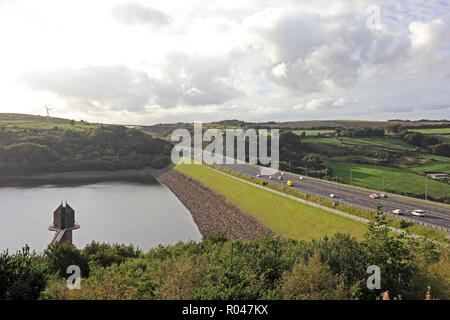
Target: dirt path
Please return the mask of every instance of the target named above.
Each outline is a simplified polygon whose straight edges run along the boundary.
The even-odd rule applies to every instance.
[[[230,239],[253,240],[273,233],[268,229],[252,217],[245,213],[229,202],[222,196],[198,182],[182,174],[175,170],[169,170],[158,175],[157,179],[172,191],[192,214],[194,220],[203,236],[218,232],[225,232]]]

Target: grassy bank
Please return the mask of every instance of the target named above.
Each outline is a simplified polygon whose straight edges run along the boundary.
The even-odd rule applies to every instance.
[[[424,195],[427,183],[428,195],[434,198],[440,198],[450,195],[450,185],[435,181],[408,171],[403,169],[374,165],[350,163],[346,162],[328,163],[333,171],[333,176],[338,177],[345,183],[350,183],[350,170],[352,170],[352,182],[354,185],[364,187],[375,190],[381,190],[383,186],[383,173],[384,175],[384,191],[389,191],[396,193],[403,194],[406,189],[410,194],[420,195]]]
[[[338,216],[334,214],[296,202],[246,184],[212,171],[202,166],[193,165],[178,165],[176,169],[200,182],[223,195],[231,202],[246,212],[250,214],[277,234],[299,240],[308,240],[314,238],[320,238],[326,235],[330,236],[338,232],[348,233],[360,239],[366,228],[364,224]]]
[[[270,183],[231,171],[218,166],[211,166],[215,169],[259,185],[263,185],[268,188],[307,200],[330,208],[334,208],[347,213],[370,220],[373,218],[373,212],[368,210],[346,204],[341,202],[335,203],[334,201],[313,195],[303,193],[294,189],[283,187],[277,184]],[[449,244],[450,243],[446,238],[446,233],[442,231],[433,228],[418,224],[409,222],[405,223],[400,219],[393,217],[387,217],[387,221],[389,226],[409,232],[413,234],[428,238],[429,239]]]

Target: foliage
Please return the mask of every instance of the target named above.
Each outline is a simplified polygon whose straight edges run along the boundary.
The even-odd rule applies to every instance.
[[[308,263],[301,263],[295,264],[292,271],[284,274],[279,287],[276,291],[278,299],[305,300],[340,300],[346,298],[343,284],[337,275],[333,274],[329,266],[321,262],[319,255],[316,254],[310,259]]]
[[[21,250],[14,254],[10,255],[8,251],[3,252],[0,256],[0,300],[5,299],[37,299],[45,286],[47,277],[46,275],[47,271],[44,265],[35,254],[30,252],[30,248],[27,246]]]
[[[169,142],[151,137],[138,130],[130,129],[120,126],[103,126],[85,131],[70,130],[49,132],[45,131],[30,132],[26,131],[15,132],[7,131],[0,131],[0,167],[0,172],[43,172],[89,170],[104,170],[137,169],[147,167],[162,168],[170,164],[170,154],[172,146]]]
[[[44,260],[47,266],[48,272],[51,274],[56,274],[60,277],[63,278],[67,277],[67,268],[72,265],[76,265],[80,267],[83,276],[88,276],[89,272],[88,261],[76,247],[72,243],[68,242],[59,243],[57,242],[47,248],[46,254]]]
[[[112,265],[113,263],[120,264],[128,258],[135,258],[139,257],[142,253],[139,249],[135,249],[132,245],[123,245],[116,244],[111,246],[111,245],[104,243],[100,243],[93,241],[82,250],[82,255],[89,261],[93,261],[99,264],[100,266],[105,267]]]
[[[378,204],[374,220],[369,223],[369,226],[363,243],[368,256],[368,264],[380,267],[381,271],[381,291],[388,291],[391,296],[404,296],[407,292],[408,285],[415,271],[414,260],[414,255],[410,246],[410,242],[405,239],[403,235],[391,233],[387,225],[386,218],[382,210],[381,204]],[[375,297],[377,293],[369,293],[368,290],[364,290],[366,295]]]

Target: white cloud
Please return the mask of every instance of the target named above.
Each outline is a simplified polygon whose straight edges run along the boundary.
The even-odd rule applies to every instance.
[[[0,38],[2,42],[0,61],[0,85],[4,93],[0,97],[0,111],[34,112],[47,103],[55,104],[60,116],[105,119],[112,122],[149,121],[182,121],[189,118],[216,120],[232,117],[248,120],[292,120],[308,118],[337,117],[332,111],[339,109],[339,117],[386,118],[393,116],[450,118],[448,84],[450,77],[449,7],[439,3],[419,3],[414,0],[370,0],[303,1],[289,0],[209,1],[205,0],[179,1],[155,0],[151,2],[110,0],[86,1],[22,0],[15,2],[3,1],[0,13]],[[370,30],[366,27],[367,9],[372,3],[382,8],[382,28]]]
[[[115,7],[112,13],[114,18],[121,22],[125,24],[132,25],[145,25],[160,26],[169,24],[170,16],[161,11],[148,7],[142,5],[136,2],[130,2],[125,4]]]

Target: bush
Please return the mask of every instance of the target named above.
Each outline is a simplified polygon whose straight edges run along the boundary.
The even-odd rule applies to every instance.
[[[30,249],[27,245],[26,247],[11,256],[7,251],[0,255],[0,300],[5,299],[20,299],[24,300],[29,299],[37,299],[45,286],[47,277],[46,274],[47,271],[44,265],[34,253],[30,253]]]
[[[332,273],[330,267],[320,261],[320,256],[316,253],[309,261],[308,263],[298,263],[294,265],[292,272],[286,272],[281,279],[279,287],[275,290],[277,298],[281,299],[298,300],[339,300],[345,298],[344,285],[337,275]]]

